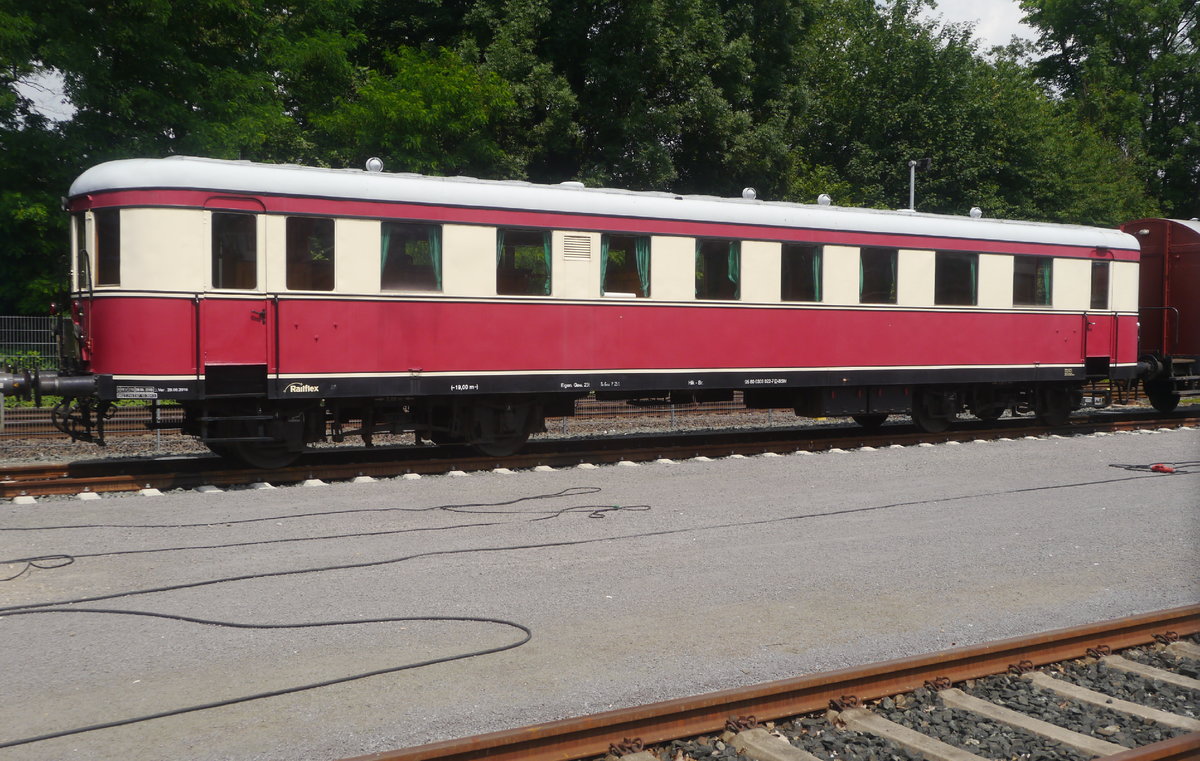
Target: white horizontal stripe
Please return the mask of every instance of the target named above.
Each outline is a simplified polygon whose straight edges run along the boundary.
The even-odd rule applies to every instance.
[[[626,374],[640,375],[651,374],[687,374],[694,373],[736,375],[748,374],[755,375],[790,373],[873,371],[950,370],[1003,369],[1053,369],[1078,368],[1082,366],[1082,362],[1074,364],[1006,365],[940,365],[808,367],[731,368],[639,368],[535,370],[485,371],[468,370],[449,372],[414,372],[400,371],[392,373],[287,373],[278,375],[278,379],[317,379],[395,377],[428,378],[469,376],[490,377],[517,376],[587,375]]]
[[[408,302],[422,302],[458,304],[536,304],[577,306],[586,305],[613,307],[641,306],[646,307],[777,309],[825,311],[972,313],[970,314],[1074,315],[1126,317],[1139,315],[1136,311],[1089,310],[1024,307],[933,306],[881,304],[839,304],[824,302],[755,302],[714,300],[670,301],[641,298],[616,300],[599,295],[594,299],[559,299],[544,296],[510,297],[452,297],[411,294],[383,296],[368,294],[340,294],[320,295],[290,292],[277,300],[283,303],[314,301],[342,301],[387,303]],[[95,297],[157,297],[191,301],[196,295],[215,300],[251,300],[274,301],[273,294],[245,292],[234,293],[212,292],[207,293],[140,291],[128,290],[103,294],[97,293]]]
[[[1081,362],[1073,364],[951,365],[863,366],[737,368],[641,368],[534,370],[488,371],[467,370],[450,372],[413,372],[407,371],[364,373],[296,373],[270,374],[268,378],[284,380],[353,378],[421,378],[454,377],[467,375],[489,377],[517,376],[632,374],[636,375],[705,373],[729,375],[828,372],[873,371],[1018,369],[1060,369],[1081,367]],[[115,382],[179,381],[197,380],[197,375],[114,375]],[[1138,366],[1136,362],[1110,364],[1111,368],[1130,368]]]

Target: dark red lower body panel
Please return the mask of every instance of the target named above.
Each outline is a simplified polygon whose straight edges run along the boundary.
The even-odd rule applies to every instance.
[[[555,389],[578,378],[622,377],[628,382],[664,375],[676,384],[728,376],[729,386],[849,383],[851,376],[874,378],[868,382],[936,382],[940,372],[978,379],[1081,380],[1086,358],[1108,356],[1112,365],[1136,362],[1136,317],[1063,313],[906,310],[891,308],[794,308],[632,303],[601,303],[282,299],[203,299],[155,297],[107,297],[94,299],[89,320],[93,372],[104,375],[203,379],[205,368],[217,365],[260,365],[282,381],[325,377],[346,379],[334,395],[344,395],[350,381],[383,377],[406,380],[406,389],[442,387],[431,378],[467,379],[541,375]]]

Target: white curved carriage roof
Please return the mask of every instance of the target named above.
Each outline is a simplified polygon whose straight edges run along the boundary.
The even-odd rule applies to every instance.
[[[302,196],[354,200],[389,201],[454,206],[704,222],[988,240],[1138,250],[1137,240],[1121,231],[1091,227],[843,207],[594,188],[584,188],[577,185],[545,185],[514,181],[494,181],[463,177],[438,177],[401,173],[376,173],[352,169],[331,169],[176,156],[163,159],[133,159],[108,162],[87,170],[70,186],[70,197],[113,190],[152,189],[200,189],[236,193]]]

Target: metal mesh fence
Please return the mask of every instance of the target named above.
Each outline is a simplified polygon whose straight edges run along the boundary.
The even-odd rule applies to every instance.
[[[0,316],[0,366],[7,365],[16,368],[54,370],[58,369],[58,348],[53,332],[54,317],[45,316]]]
[[[0,437],[11,438],[46,437],[65,437],[52,423],[52,409],[47,407],[11,407],[0,413]],[[147,433],[152,414],[149,404],[116,408],[112,418],[106,422],[106,432],[116,434]],[[159,407],[160,422],[177,424],[183,420],[182,407],[171,405]],[[167,429],[162,433],[179,435],[177,430]]]

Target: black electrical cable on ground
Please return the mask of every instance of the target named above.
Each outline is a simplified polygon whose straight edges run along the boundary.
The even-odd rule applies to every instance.
[[[60,554],[21,558],[4,561],[0,561],[0,565],[23,564],[22,569],[12,576],[0,578],[0,582],[12,581],[36,569],[52,569],[64,567],[75,562],[75,556]]]
[[[418,558],[460,554],[519,551],[584,545],[605,542],[771,524],[884,510],[897,508],[1061,489],[1094,486],[1151,478],[1165,477],[1165,474],[1146,472],[1144,474],[1090,481],[1019,488],[993,492],[975,493],[949,497],[909,501],[815,513],[808,513],[749,521],[740,521],[663,530],[652,532],[533,544],[431,551],[381,560],[226,577],[140,590],[135,590],[54,602],[0,608],[0,616],[9,611],[51,606],[85,603],[214,585],[232,582],[334,571],[360,569],[400,563]],[[631,509],[649,509],[645,504],[625,507],[613,506],[612,510]],[[160,551],[174,551],[193,548],[164,548]],[[56,555],[51,557],[71,558],[73,563],[74,555]],[[1180,471],[1179,474],[1192,475],[1193,471]],[[31,559],[18,559],[10,562],[27,562]]]
[[[519,623],[498,618],[437,616],[415,617],[392,617],[289,624],[251,624],[213,620],[161,613],[111,609],[64,608],[44,608],[9,612],[4,615],[67,614],[95,614],[151,617],[219,627],[247,629],[292,629],[378,623],[421,622],[461,622],[494,624],[515,628],[524,634],[516,641],[501,646],[395,666],[299,685],[122,719],[7,741],[0,740],[0,749],[30,744],[77,734],[123,726],[205,710],[311,690],[366,678],[501,652],[522,646],[532,638],[532,630]]]
[[[1200,461],[1165,461],[1146,465],[1134,464],[1111,464],[1110,467],[1141,473],[1158,473],[1172,475],[1190,475],[1196,473],[1193,469],[1200,465]]]
[[[244,629],[290,629],[341,626],[369,623],[442,622],[488,623],[516,628],[524,634],[519,640],[500,646],[380,669],[264,692],[7,741],[0,740],[0,749],[39,742],[71,735],[112,728],[214,708],[300,692],[371,677],[443,663],[488,655],[520,647],[532,639],[532,630],[523,624],[499,618],[438,616],[392,617],[285,624],[253,624],[222,621],[146,611],[92,608],[56,607],[118,597],[147,594],[233,581],[374,566],[425,556],[483,551],[487,548],[426,553],[378,562],[257,574],[142,590],[106,596],[0,608],[0,617],[48,614],[90,614],[150,617],[205,625]],[[141,526],[141,528],[185,528],[278,520],[286,518],[358,512],[424,512],[436,510],[483,513],[493,512],[471,508],[506,506],[536,500],[592,494],[600,491],[600,487],[572,487],[555,493],[529,496],[499,502],[436,506],[428,508],[384,508],[348,510],[212,523],[169,526]],[[569,514],[585,514],[590,518],[603,518],[606,513],[624,510],[650,510],[649,506],[584,505],[534,512],[537,521]],[[23,562],[26,566],[8,581],[17,578],[35,568],[59,568],[73,563],[76,556],[57,554],[6,561],[10,563]],[[493,511],[505,514],[529,514],[529,511]],[[185,547],[160,550],[165,551],[192,549]],[[410,530],[379,533],[402,533]],[[471,526],[493,524],[467,524]]]
[[[302,518],[361,513],[381,513],[394,512],[417,513],[442,511],[469,514],[513,514],[525,511],[499,511],[475,508],[505,507],[522,503],[564,497],[584,496],[600,492],[602,488],[591,486],[574,486],[556,492],[520,497],[504,501],[438,505],[420,508],[389,507],[377,508],[359,508],[286,514],[274,516],[181,524],[80,524],[49,526],[0,526],[0,532],[11,531],[38,531],[109,528],[128,529],[188,528],[201,528],[293,520]],[[592,508],[599,514],[610,506],[584,506],[554,511],[545,511],[549,517],[564,513]]]
[[[427,527],[357,532],[259,540],[206,545],[193,545],[68,555],[61,554],[0,560],[0,565],[24,564],[23,568],[13,576],[0,578],[0,582],[13,580],[35,569],[51,569],[70,565],[76,559],[231,548],[356,538],[367,538],[424,532],[436,532],[504,525],[512,525],[499,522],[481,522]],[[537,515],[527,522],[537,522],[574,514],[585,514],[592,519],[601,519],[610,513],[630,511],[637,512],[650,510],[650,505],[583,505],[543,511],[511,510],[507,511],[461,510],[457,508],[487,506],[506,506],[520,502],[556,496],[594,493],[574,490],[593,489],[598,492],[598,487],[574,487],[551,495],[539,495],[494,503],[477,503],[469,505],[447,505],[434,508],[384,508],[341,511],[327,511],[318,515],[328,515],[340,512],[382,512],[393,510],[424,512],[435,509],[456,512],[491,515]],[[178,528],[213,527],[227,525],[219,522],[202,524],[118,525],[93,525],[85,528]],[[233,523],[269,520],[283,522],[279,518],[242,520]],[[53,526],[46,529],[81,528],[85,526]],[[8,530],[31,531],[36,528],[24,527]],[[307,513],[292,517],[306,517],[317,514]]]
[[[236,576],[45,603],[30,604],[0,608],[0,616],[48,613],[85,613],[131,615],[164,618],[203,624],[255,629],[291,628],[407,621],[464,621],[500,624],[520,629],[526,635],[521,641],[500,647],[357,674],[345,677],[142,716],[11,741],[0,741],[0,748],[11,747],[89,731],[120,726],[212,708],[313,689],[368,677],[499,652],[521,646],[532,638],[532,631],[523,625],[502,619],[437,617],[408,617],[282,625],[237,624],[142,611],[66,608],[60,606],[187,589],[240,581],[375,567],[421,558],[473,553],[507,552],[577,546],[598,543],[779,523],[958,501],[969,499],[1092,486],[1161,477],[1167,474],[1142,470],[1142,466],[1115,465],[1111,467],[1137,470],[1140,474],[1111,479],[1021,488],[1001,491],[844,509],[821,513],[810,513],[764,519],[614,536],[533,544],[432,551],[382,560]],[[1196,471],[1181,470],[1174,474],[1194,475]],[[66,560],[68,555],[48,556]],[[1194,463],[1173,463],[1182,466]]]

